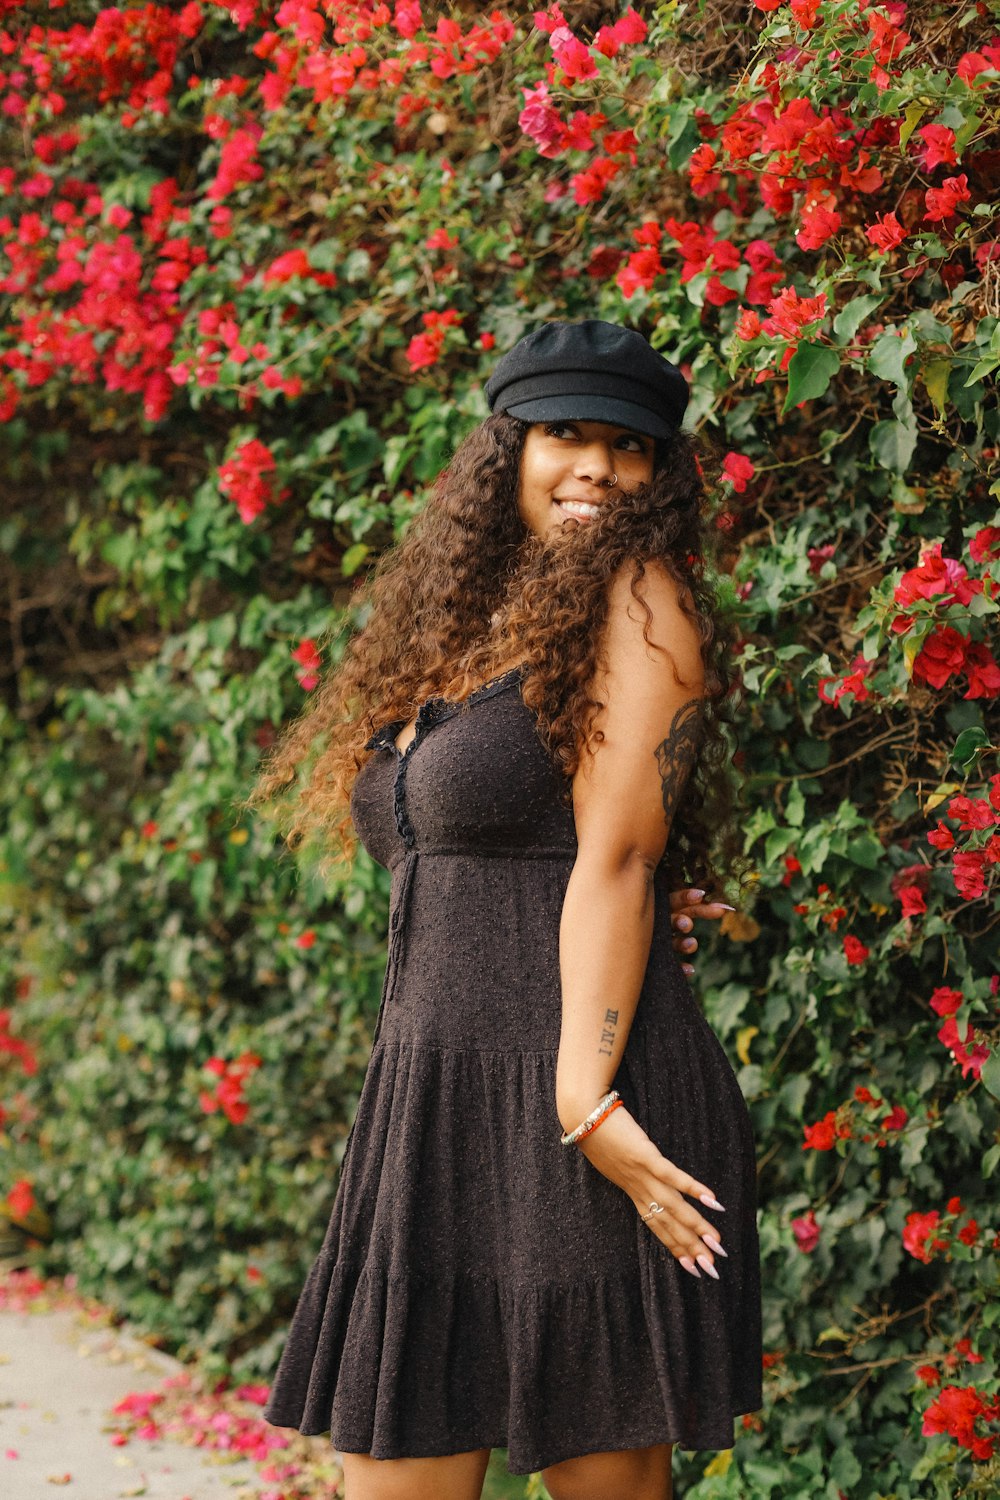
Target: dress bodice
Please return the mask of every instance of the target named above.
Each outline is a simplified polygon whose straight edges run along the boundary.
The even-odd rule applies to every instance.
[[[413,739],[401,754],[394,740],[408,719],[401,719],[380,727],[365,746],[376,752],[360,771],[352,790],[351,813],[359,838],[369,854],[382,865],[393,867],[408,849],[428,853],[523,854],[575,853],[576,835],[572,810],[566,799],[566,787],[538,733],[535,720],[520,694],[522,670],[518,666],[489,682],[458,704],[435,696],[420,706]]]

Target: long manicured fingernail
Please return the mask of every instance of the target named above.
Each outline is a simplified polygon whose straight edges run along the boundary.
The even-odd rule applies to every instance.
[[[693,889],[688,891],[688,897],[690,901],[697,901],[703,897],[707,893],[701,889]]]
[[[692,977],[694,973],[694,970],[692,966],[688,964],[682,964],[682,972],[688,977]]]
[[[683,1266],[685,1270],[699,1279],[701,1279],[701,1274],[696,1267],[692,1259],[687,1256],[679,1257],[679,1263]]]
[[[716,1254],[720,1255],[724,1258],[728,1258],[728,1254],[721,1245],[716,1237],[705,1232],[701,1237]]]
[[[718,903],[722,908],[726,910],[735,911],[736,909],[734,906],[727,903]]]
[[[711,1208],[725,1212],[724,1207],[710,1194],[704,1194],[699,1196],[699,1200],[707,1206]]]
[[[697,1258],[697,1264],[703,1268],[707,1274],[719,1281],[720,1277],[707,1255],[699,1254]]]

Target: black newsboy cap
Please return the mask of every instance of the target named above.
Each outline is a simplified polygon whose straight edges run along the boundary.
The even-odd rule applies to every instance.
[[[688,384],[678,368],[654,349],[639,332],[595,318],[578,322],[546,322],[521,339],[497,364],[484,389],[490,411],[504,411],[527,422],[558,420],[597,420],[630,428],[655,437],[669,437],[680,428],[689,397]]]

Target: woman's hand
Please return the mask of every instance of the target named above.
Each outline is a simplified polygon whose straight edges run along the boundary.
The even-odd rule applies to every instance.
[[[628,1195],[638,1215],[647,1214],[654,1203],[663,1208],[645,1221],[645,1229],[661,1240],[690,1274],[700,1277],[695,1261],[712,1277],[719,1279],[711,1251],[726,1257],[713,1225],[684,1196],[715,1198],[711,1188],[690,1176],[661,1153],[628,1110],[623,1106],[617,1108],[595,1129],[575,1146],[564,1149],[579,1149],[593,1166]]]
[[[671,921],[673,926],[680,935],[673,938],[674,950],[684,957],[692,957],[697,947],[697,939],[686,935],[691,933],[695,916],[713,920],[721,919],[724,912],[735,910],[731,905],[716,901],[704,902],[705,891],[685,889],[670,892]],[[690,977],[694,972],[692,965],[685,961],[681,966],[684,973]]]

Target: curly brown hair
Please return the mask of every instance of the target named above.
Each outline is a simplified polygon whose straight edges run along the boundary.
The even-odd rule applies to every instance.
[[[638,588],[647,565],[662,566],[679,583],[682,606],[699,631],[705,675],[702,735],[661,863],[673,888],[692,883],[717,894],[727,878],[742,882],[747,867],[735,815],[739,789],[730,770],[733,752],[723,727],[730,722],[735,624],[720,613],[706,578],[705,486],[694,440],[682,433],[655,443],[652,480],[614,499],[588,526],[560,527],[541,538],[527,529],[516,508],[521,459],[529,424],[503,412],[490,415],[468,434],[436,481],[431,496],[400,542],[382,555],[360,592],[369,614],[301,712],[272,746],[244,808],[271,802],[290,848],[304,841],[321,845],[321,872],[356,853],[348,802],[355,778],[371,753],[364,746],[377,727],[410,721],[426,698],[437,695],[459,703],[514,662],[523,663],[522,694],[571,797],[570,780],[584,750],[601,737],[592,724],[601,704],[586,691],[600,656],[610,581],[626,563],[632,566],[631,592],[653,617]]]

